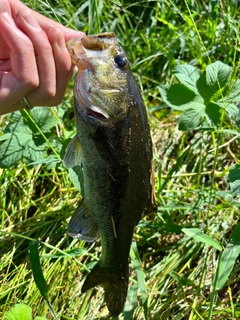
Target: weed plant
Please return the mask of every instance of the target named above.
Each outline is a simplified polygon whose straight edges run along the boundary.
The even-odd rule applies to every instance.
[[[119,319],[150,319],[154,320],[240,319],[239,278],[240,263],[238,258],[240,242],[239,211],[240,180],[239,127],[239,31],[240,9],[238,0],[176,0],[137,1],[73,0],[26,0],[26,4],[39,12],[72,28],[82,30],[88,34],[110,31],[114,31],[132,63],[132,68],[148,108],[154,146],[154,159],[158,213],[143,217],[136,230],[130,256],[130,282],[125,308]],[[66,235],[67,224],[81,198],[81,186],[74,171],[67,172],[61,161],[67,144],[73,136],[75,129],[73,113],[72,80],[61,105],[56,108],[36,108],[31,112],[23,111],[0,117],[0,237],[0,319],[16,319],[14,305],[18,303],[25,314],[21,319],[29,319],[41,316],[50,319],[110,319],[101,287],[81,295],[81,286],[88,271],[99,258],[100,243],[89,244],[73,240]]]

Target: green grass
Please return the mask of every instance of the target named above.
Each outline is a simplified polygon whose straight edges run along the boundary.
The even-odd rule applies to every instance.
[[[190,238],[181,231],[185,227],[195,227],[219,242],[224,250],[239,218],[239,194],[231,191],[229,183],[229,170],[235,163],[239,163],[239,129],[236,119],[229,119],[223,115],[219,127],[202,124],[193,130],[178,131],[178,120],[182,113],[169,108],[160,96],[158,86],[178,82],[172,71],[177,64],[188,63],[204,71],[209,64],[219,60],[233,68],[232,80],[239,78],[239,35],[240,8],[237,1],[175,1],[167,0],[145,1],[107,1],[27,0],[30,6],[49,17],[69,26],[90,33],[114,30],[132,62],[133,71],[148,107],[154,145],[154,158],[158,212],[143,218],[136,229],[130,263],[131,270],[128,296],[124,311],[118,319],[150,319],[155,320],[240,319],[239,280],[240,263],[237,258],[227,281],[220,290],[216,290],[213,280],[217,271],[221,254],[216,248]],[[103,301],[103,292],[100,287],[81,295],[81,286],[88,271],[97,260],[101,249],[100,242],[89,244],[74,241],[66,235],[67,224],[81,198],[61,163],[29,165],[24,162],[19,162],[11,168],[0,168],[0,319],[4,318],[5,313],[17,303],[24,303],[33,309],[33,316],[44,316],[48,319],[68,319],[110,319],[107,309]],[[73,84],[72,80],[61,107],[50,111],[57,121],[57,125],[49,129],[48,142],[48,155],[61,155],[74,128],[72,111],[73,101],[71,92]],[[47,299],[52,308],[45,302],[35,284],[28,256],[28,244],[37,239],[40,241],[39,254],[44,277],[48,285]],[[0,118],[0,128],[4,130],[10,119],[8,115]]]

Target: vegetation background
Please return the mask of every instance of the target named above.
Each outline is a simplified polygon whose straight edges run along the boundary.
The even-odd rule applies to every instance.
[[[172,106],[164,95],[164,86],[179,83],[175,67],[186,63],[204,72],[208,66],[217,61],[232,67],[222,89],[219,84],[218,93],[225,102],[232,93],[225,94],[224,88],[239,79],[239,35],[240,9],[238,0],[175,0],[138,1],[122,0],[57,0],[26,0],[26,4],[37,11],[74,29],[82,30],[88,34],[109,31],[114,31],[132,63],[132,70],[141,90],[148,109],[154,145],[154,157],[158,211],[156,215],[150,215],[143,218],[137,227],[131,251],[129,291],[125,308],[119,319],[176,319],[240,319],[239,280],[240,263],[238,259],[240,235],[234,228],[239,218],[239,127],[237,108],[238,98],[231,102],[232,110],[221,107],[211,115],[202,114],[193,124],[196,115],[185,117],[184,126],[179,128],[179,121],[183,121],[183,109]],[[91,245],[73,240],[66,235],[67,223],[82,197],[76,187],[80,188],[73,172],[68,173],[61,161],[67,144],[74,134],[75,128],[73,112],[72,81],[61,105],[57,108],[36,108],[30,113],[24,111],[0,117],[0,230],[0,319],[17,303],[24,303],[32,308],[33,316],[44,316],[48,319],[111,319],[103,300],[103,292],[100,287],[81,295],[80,289],[88,270],[98,259],[101,247],[99,241]],[[45,297],[37,288],[29,260],[28,247],[37,238],[40,242],[39,250],[41,267],[48,286],[48,292]],[[221,250],[230,246],[235,256],[230,255],[223,272],[221,268]],[[217,273],[228,275],[221,287],[216,285]],[[192,228],[195,239],[183,232],[182,228]],[[181,104],[181,92],[176,98],[175,105]],[[11,134],[15,131],[20,139],[19,143]],[[196,238],[198,228],[203,232]],[[12,143],[8,144],[10,134]],[[235,230],[235,237],[230,234]],[[222,80],[217,77],[218,84]]]

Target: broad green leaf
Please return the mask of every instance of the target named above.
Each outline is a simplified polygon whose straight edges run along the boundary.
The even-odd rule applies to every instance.
[[[32,309],[28,306],[22,303],[18,303],[20,304],[17,304],[12,308],[5,314],[5,320],[32,320]]]
[[[166,104],[176,110],[180,110],[183,111],[188,109],[191,107],[190,105],[193,101],[196,96],[196,94],[185,86],[181,84],[174,84],[170,86],[169,85],[163,86],[159,86],[158,88],[162,97],[162,98]]]
[[[229,88],[230,92],[230,93],[231,94],[227,95],[226,100],[231,103],[235,102],[237,102],[235,103],[240,102],[240,79],[237,79],[233,85],[233,86]]]
[[[26,163],[30,163],[35,161],[41,158],[45,158],[47,155],[46,147],[47,145],[45,141],[41,135],[33,132],[28,124],[25,123],[25,119],[22,117],[20,112],[14,112],[11,117],[15,122],[10,123],[6,128],[5,133],[1,138],[1,140],[5,140],[0,146],[0,167],[7,168],[17,164],[21,160],[25,160]]]
[[[44,278],[42,270],[40,263],[39,252],[38,248],[39,244],[39,241],[33,241],[29,243],[28,249],[29,259],[30,261],[34,279],[37,286],[42,296],[46,301],[47,299],[47,293],[48,289],[47,284]]]
[[[211,246],[215,247],[217,250],[222,251],[221,245],[214,239],[211,237],[203,233],[200,229],[196,228],[183,228],[182,231],[188,236],[195,239],[196,240]]]
[[[12,121],[17,122],[20,120],[23,121],[21,112],[19,111],[15,111],[17,112],[13,112],[10,117]]]
[[[229,103],[229,101],[226,101],[226,102],[222,100],[223,101],[217,101],[217,103],[221,108],[227,112],[230,118],[232,118],[232,119],[237,121],[237,119],[240,115],[240,110],[237,106],[237,105],[233,103]]]
[[[0,167],[5,168],[11,167],[16,164],[21,160],[25,160],[26,163],[30,163],[35,161],[41,158],[45,158],[47,155],[46,149],[46,145],[41,139],[41,143],[39,143],[38,138],[28,134],[24,133],[20,134],[16,132],[12,132],[12,138],[3,142],[0,146]]]
[[[193,109],[189,109],[183,112],[179,119],[179,130],[185,131],[194,129],[195,128],[200,124],[202,120],[205,115],[205,107],[204,105],[200,105],[199,108]]]
[[[43,132],[47,132],[58,123],[58,121],[52,114],[51,110],[47,108],[40,107],[36,107],[31,111],[31,115],[34,121],[41,130]],[[29,126],[31,125],[31,120],[29,119],[27,120],[26,120]],[[35,126],[35,129],[32,130],[35,131],[37,130]]]
[[[232,166],[229,172],[229,177],[230,187],[233,195],[236,196],[240,195],[240,164],[234,164],[236,165]]]
[[[234,228],[227,245],[221,256],[219,263],[218,273],[217,276],[216,289],[219,290],[222,288],[228,279],[233,268],[236,260],[238,256],[240,253],[240,224],[237,224]]]
[[[30,128],[24,123],[24,120],[20,112],[18,111],[12,114],[10,118],[15,122],[10,122],[6,128],[5,132],[7,133],[11,133],[12,135],[13,131],[15,134],[18,133],[24,134],[22,133],[28,134],[32,134],[32,132]]]
[[[206,82],[209,87],[214,87],[216,92],[217,91],[220,90],[219,89],[224,87],[227,83],[231,75],[232,69],[231,67],[225,64],[220,61],[216,61],[216,62],[211,64],[206,67]]]
[[[201,71],[193,66],[188,64],[182,64],[184,65],[179,65],[175,67],[173,72],[180,82],[191,90],[197,94],[198,94],[197,82],[201,75]]]
[[[30,143],[31,139],[31,135],[27,133],[23,132],[19,133],[18,131],[13,131],[11,134],[11,138],[3,142],[0,146],[0,167],[5,168],[6,168],[10,167],[14,165],[23,158],[24,153],[28,147],[29,142]]]
[[[235,119],[238,117],[239,117],[239,115],[240,109],[234,104],[228,104],[226,108],[226,110],[228,113],[230,118]]]
[[[212,92],[208,85],[207,86],[206,79],[206,75],[202,73],[196,84],[197,86],[198,91],[200,95],[204,101],[204,104],[207,105],[209,103],[212,96]]]
[[[44,317],[40,317],[38,316],[33,319],[35,320],[47,320],[47,318],[43,316]]]
[[[220,61],[216,61],[216,62],[207,66],[206,71],[206,85],[208,86],[207,91],[207,93],[208,91],[212,101],[215,101],[219,99],[223,96],[224,91],[223,90],[224,88],[227,84],[230,78],[232,70],[231,67],[225,64]]]
[[[214,124],[215,126],[219,126],[220,125],[221,115],[221,109],[217,104],[213,103],[209,103],[207,106],[205,111],[207,116],[210,121],[211,125]]]
[[[227,105],[232,104],[238,104],[239,101],[240,103],[240,89],[235,87],[236,83],[237,83],[238,87],[240,85],[240,81],[238,79],[233,86],[229,80],[229,84],[225,86],[223,92],[221,96],[219,96],[218,100],[215,101],[224,108],[226,108]],[[231,91],[233,90],[234,92]]]
[[[12,133],[6,133],[2,135],[0,135],[0,141],[4,141],[8,140],[12,137]]]
[[[27,163],[29,164],[38,160],[38,159],[45,158],[47,157],[46,144],[40,137],[33,137],[33,139],[29,140],[27,145],[23,152],[23,160]]]

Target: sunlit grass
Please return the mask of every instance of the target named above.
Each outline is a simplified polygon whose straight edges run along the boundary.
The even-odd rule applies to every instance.
[[[146,1],[52,1],[40,0],[36,2],[28,0],[28,4],[43,14],[71,27],[90,33],[114,30],[133,64],[133,70],[148,108],[154,143],[154,158],[158,214],[144,217],[136,228],[134,245],[131,250],[129,291],[125,309],[118,319],[179,319],[236,319],[240,319],[239,290],[239,261],[237,261],[228,281],[222,289],[213,293],[213,278],[218,266],[219,252],[214,248],[195,241],[182,233],[181,229],[187,227],[197,227],[220,243],[224,249],[234,225],[239,221],[239,199],[233,198],[229,190],[228,176],[229,168],[239,160],[239,138],[223,132],[202,131],[180,132],[177,125],[179,112],[172,112],[162,101],[156,86],[163,84],[170,84],[176,81],[172,73],[173,67],[179,63],[187,62],[203,70],[210,63],[219,60],[232,66],[238,75],[239,48],[238,25],[240,14],[236,1],[174,1],[168,0]],[[21,302],[31,306],[34,316],[46,315],[47,319],[53,318],[34,281],[28,257],[28,246],[31,241],[38,239],[41,265],[48,287],[48,300],[57,319],[110,319],[101,287],[82,295],[81,286],[88,271],[97,260],[100,252],[100,241],[90,245],[70,239],[66,232],[68,220],[81,199],[80,195],[71,183],[67,172],[59,162],[52,170],[41,164],[33,167],[20,163],[13,168],[0,170],[0,319],[16,303]],[[64,117],[57,117],[58,125],[54,134],[59,135],[65,140],[74,128],[71,107],[73,101],[70,88],[64,101]],[[4,129],[8,122],[8,116],[0,117],[0,128]]]

